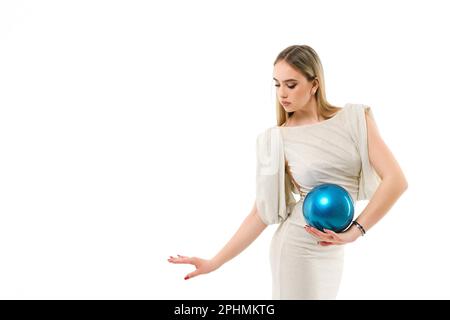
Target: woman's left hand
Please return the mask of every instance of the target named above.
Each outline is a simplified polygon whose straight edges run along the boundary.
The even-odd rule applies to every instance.
[[[324,229],[325,233],[311,226],[305,225],[305,230],[316,238],[321,246],[338,245],[349,243],[355,241],[359,237],[358,233],[359,231],[351,227],[345,231],[340,233],[336,233],[330,230]]]

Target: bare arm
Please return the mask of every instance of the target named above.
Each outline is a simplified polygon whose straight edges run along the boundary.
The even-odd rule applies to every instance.
[[[211,261],[215,267],[219,267],[239,254],[251,244],[262,232],[267,226],[260,218],[257,211],[256,201],[253,208],[249,214],[244,220],[239,228],[233,236],[228,242],[216,255]]]
[[[381,178],[382,181],[366,207],[356,219],[365,227],[366,231],[372,228],[391,208],[408,187],[408,183],[404,174],[399,164],[390,150],[382,138],[375,123],[372,118],[368,115],[366,110],[366,118],[368,134],[368,148],[370,161]]]

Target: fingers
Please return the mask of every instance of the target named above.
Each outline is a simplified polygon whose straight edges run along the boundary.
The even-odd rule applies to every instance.
[[[322,237],[320,234],[321,232],[315,228],[311,226],[307,225],[306,224],[305,229],[306,231],[315,236]]]
[[[177,264],[183,263],[185,264],[190,263],[188,264],[193,264],[192,258],[185,256],[177,255],[178,257],[169,256],[171,257],[168,260],[169,262]]]
[[[198,275],[204,273],[204,269],[203,271],[199,270],[201,269],[199,265],[203,260],[196,257],[192,257],[184,256],[178,254],[177,257],[169,256],[171,257],[167,260],[170,262],[176,264],[184,263],[186,264],[188,263],[194,265],[196,268],[196,270],[190,273],[184,277],[184,280],[187,280],[197,276]]]
[[[184,279],[185,280],[191,279],[192,278],[198,275],[199,274],[198,269],[197,270],[188,274]]]
[[[341,244],[345,242],[344,241],[340,235],[335,232],[331,230],[324,229],[324,231],[330,235],[331,235],[333,242],[337,244]]]
[[[329,234],[335,237],[337,236],[338,238],[338,234],[333,231],[328,229],[324,229],[324,232]]]
[[[309,233],[318,238],[320,239],[318,240],[324,240],[329,241],[333,239],[333,236],[330,234],[325,233],[313,227],[309,226],[305,226],[305,230]]]
[[[338,237],[332,230],[324,229],[325,234],[326,234],[330,237],[335,240],[335,239],[339,238]]]
[[[305,230],[312,235],[318,240],[317,243],[322,246],[326,246],[333,245],[342,244],[343,242],[342,238],[336,233],[332,230],[324,229],[324,232],[321,231],[313,227],[306,225]]]
[[[325,241],[319,241],[319,244],[322,246],[328,246],[336,244],[336,243],[329,242]]]
[[[318,229],[311,227],[311,231],[318,235],[319,236],[323,238],[329,238],[329,235],[327,233],[323,232]]]

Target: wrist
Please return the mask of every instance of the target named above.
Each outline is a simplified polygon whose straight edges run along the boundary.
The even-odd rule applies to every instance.
[[[355,219],[352,223],[352,226],[354,226],[358,228],[362,236],[364,236],[366,232],[365,228],[358,222]]]
[[[219,260],[217,256],[209,260],[210,264],[214,270],[215,270],[219,268],[223,265],[223,262]]]
[[[353,223],[349,229],[349,233],[351,234],[353,241],[356,241],[358,238],[362,237],[362,234],[358,227],[355,225]]]

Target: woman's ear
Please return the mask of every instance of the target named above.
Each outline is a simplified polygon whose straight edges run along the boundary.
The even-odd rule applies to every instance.
[[[319,85],[319,83],[316,77],[313,81],[312,92],[311,90],[312,94],[315,94],[318,89]]]

